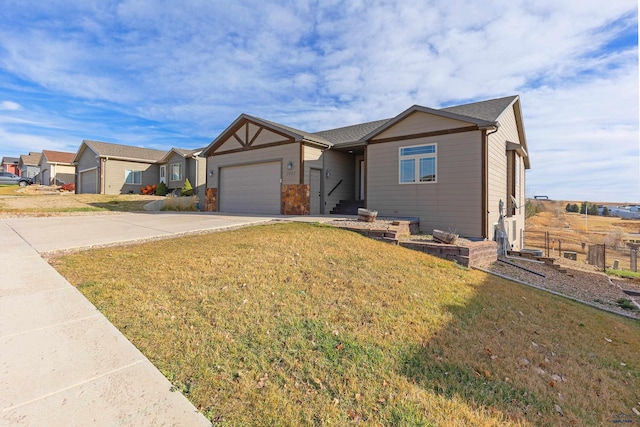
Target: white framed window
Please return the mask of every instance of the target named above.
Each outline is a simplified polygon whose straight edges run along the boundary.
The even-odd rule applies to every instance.
[[[141,171],[131,170],[125,170],[125,183],[127,184],[140,185],[141,183],[141,176],[142,172]]]
[[[177,181],[181,180],[181,164],[179,163],[175,163],[171,165],[171,181]]]
[[[404,147],[399,148],[399,184],[432,183],[437,182],[437,144],[429,144],[425,145]]]

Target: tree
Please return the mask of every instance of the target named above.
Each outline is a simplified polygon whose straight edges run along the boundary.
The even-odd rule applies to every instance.
[[[580,209],[577,204],[575,204],[575,203],[571,205],[572,211],[573,212],[577,213],[581,210]]]
[[[181,189],[181,195],[184,196],[189,196],[193,195],[193,188],[188,179],[187,177]]]
[[[586,201],[581,204],[579,212],[581,214],[586,214],[587,212],[588,201],[587,203]]]
[[[610,216],[610,212],[607,206],[604,206],[602,213],[602,216]]]
[[[596,204],[591,204],[588,209],[588,215],[593,215],[598,216],[599,214],[599,210]]]
[[[571,208],[571,204],[569,203],[567,203],[565,210],[568,212],[572,212]]]
[[[168,189],[165,183],[161,181],[158,185],[156,189],[155,194],[159,196],[166,196],[167,192],[168,194]]]

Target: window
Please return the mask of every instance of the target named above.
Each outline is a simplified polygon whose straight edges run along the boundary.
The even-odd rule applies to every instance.
[[[181,172],[180,163],[175,163],[171,165],[171,181],[177,181],[181,180]]]
[[[129,170],[125,170],[125,183],[127,184],[140,185],[141,183],[141,176],[142,172],[141,171]]]
[[[430,144],[428,145],[406,147],[400,148],[399,163],[399,181],[401,184],[414,183],[421,183],[436,182],[436,161],[437,155],[436,148],[436,144]]]

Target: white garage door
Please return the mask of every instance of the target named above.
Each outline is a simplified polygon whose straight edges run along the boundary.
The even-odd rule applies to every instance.
[[[281,162],[271,162],[222,168],[220,176],[220,196],[220,212],[275,214],[281,214]]]
[[[96,170],[89,170],[91,171],[81,172],[80,175],[80,189],[82,194],[97,194],[97,175]]]

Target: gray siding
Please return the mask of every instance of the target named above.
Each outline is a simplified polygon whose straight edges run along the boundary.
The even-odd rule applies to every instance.
[[[469,237],[482,237],[481,197],[482,191],[481,150],[482,134],[479,130],[434,137],[413,139],[368,145],[367,151],[367,208],[379,211],[378,216],[406,216],[419,217],[421,231],[430,233],[435,228],[453,232]],[[399,147],[437,143],[437,183],[399,184]],[[430,131],[432,128],[420,129],[413,126],[411,130],[416,133]],[[406,130],[396,132],[404,135]]]
[[[188,177],[187,163],[186,159],[182,156],[176,153],[174,153],[167,162],[167,175],[166,180],[167,185],[170,190],[179,189],[183,186],[185,181],[185,177]],[[172,180],[173,172],[173,164],[180,164],[180,180]],[[194,183],[193,182],[190,177],[190,181],[193,187]],[[159,171],[158,173],[158,182],[159,180]]]
[[[76,183],[76,193],[81,194],[82,192],[82,186],[80,180],[80,174],[84,171],[90,170],[92,169],[97,170],[97,178],[99,181],[100,173],[100,168],[101,164],[97,158],[96,160],[96,153],[92,150],[87,147],[86,146],[78,160],[78,163],[76,167],[76,172],[78,179]],[[100,193],[101,189],[98,182],[97,192]]]

